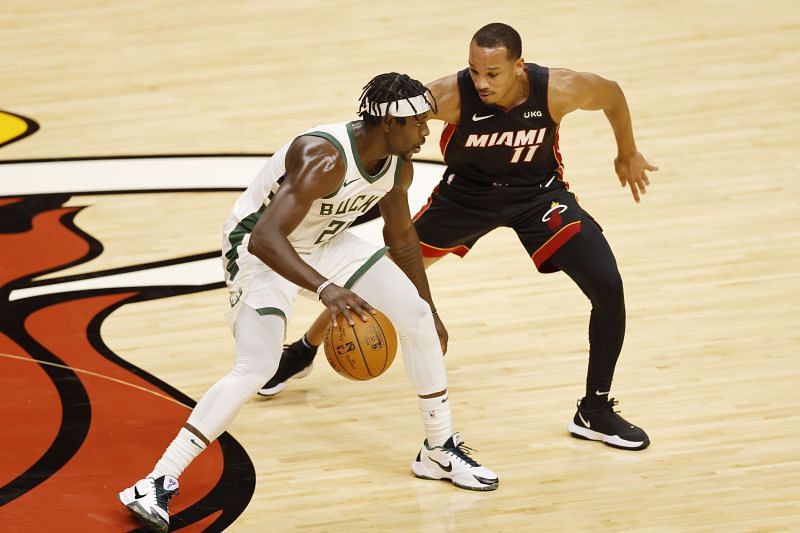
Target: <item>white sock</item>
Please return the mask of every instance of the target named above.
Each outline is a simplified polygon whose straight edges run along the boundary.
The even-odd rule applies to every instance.
[[[452,434],[452,420],[448,394],[446,393],[442,396],[427,398],[418,398],[419,406],[427,440],[430,447],[437,446],[441,446]]]
[[[156,464],[153,471],[147,476],[156,479],[164,475],[170,475],[177,479],[188,466],[200,453],[206,449],[205,443],[191,432],[182,427],[177,436],[167,448],[160,460]]]

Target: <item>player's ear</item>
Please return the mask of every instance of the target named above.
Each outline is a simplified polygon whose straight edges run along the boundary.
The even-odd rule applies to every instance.
[[[382,121],[382,127],[384,132],[387,133],[389,132],[391,125],[394,121],[394,118],[390,115],[385,115]]]

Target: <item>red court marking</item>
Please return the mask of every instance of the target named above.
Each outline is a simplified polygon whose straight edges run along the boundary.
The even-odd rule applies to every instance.
[[[6,485],[34,464],[51,445],[61,424],[61,403],[56,389],[51,380],[38,364],[0,356],[0,373],[3,385],[0,391],[0,427],[3,435],[0,465],[0,486]],[[27,353],[12,340],[0,332],[0,352],[29,357]]]
[[[87,255],[90,249],[88,244],[83,238],[61,223],[61,217],[80,209],[73,207],[55,209],[38,214],[32,219],[32,229],[25,232],[0,235],[0,248],[3,258],[0,270],[0,287],[18,278],[47,270],[73,262]]]
[[[0,198],[0,207],[4,207],[3,206],[12,204],[21,201],[21,198]]]
[[[17,530],[63,530],[67,522],[71,531],[125,530],[139,526],[118,501],[117,493],[148,473],[187,418],[189,409],[147,392],[106,379],[84,374],[77,374],[90,399],[92,414],[89,431],[84,444],[62,469],[31,491],[2,507],[3,523]],[[161,392],[158,388],[106,359],[91,346],[86,335],[89,322],[101,311],[136,293],[129,292],[88,298],[55,304],[32,313],[25,322],[26,329],[36,340],[58,356],[67,365],[122,380],[155,392]],[[177,514],[207,494],[219,480],[224,465],[221,448],[216,440],[191,466],[181,478],[181,493],[171,503],[171,514]],[[18,406],[40,392],[15,379],[16,386],[6,393],[15,400],[9,416],[14,419],[10,428],[25,427],[25,432],[34,431],[40,424],[24,418],[25,411]]]

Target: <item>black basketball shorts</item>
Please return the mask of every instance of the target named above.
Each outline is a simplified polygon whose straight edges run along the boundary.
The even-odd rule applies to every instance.
[[[427,203],[414,218],[416,228],[420,238],[424,257],[438,257],[451,253],[463,257],[479,239],[497,227],[508,227],[513,229],[540,272],[554,272],[559,270],[548,261],[560,247],[579,232],[582,224],[596,224],[593,218],[579,206],[574,195],[565,188],[561,182],[547,189],[538,186],[532,187],[498,186],[479,184],[457,176],[451,175],[436,186]]]

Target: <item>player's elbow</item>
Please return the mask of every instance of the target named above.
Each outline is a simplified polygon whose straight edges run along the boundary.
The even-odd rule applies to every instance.
[[[247,251],[254,256],[260,258],[264,263],[269,263],[272,256],[273,256],[274,246],[272,246],[269,238],[260,232],[253,232],[247,246]]]
[[[611,95],[611,99],[614,101],[620,100],[620,99],[624,100],[624,96],[623,92],[619,83],[613,80],[606,80],[607,88],[607,92]]]
[[[257,257],[260,257],[261,251],[259,244],[259,239],[254,236],[256,235],[252,235],[247,245],[247,252]]]
[[[627,109],[627,105],[624,94],[620,86],[616,81],[610,80],[605,80],[603,93],[605,96],[603,99],[602,109],[607,113],[611,113],[613,115]]]

